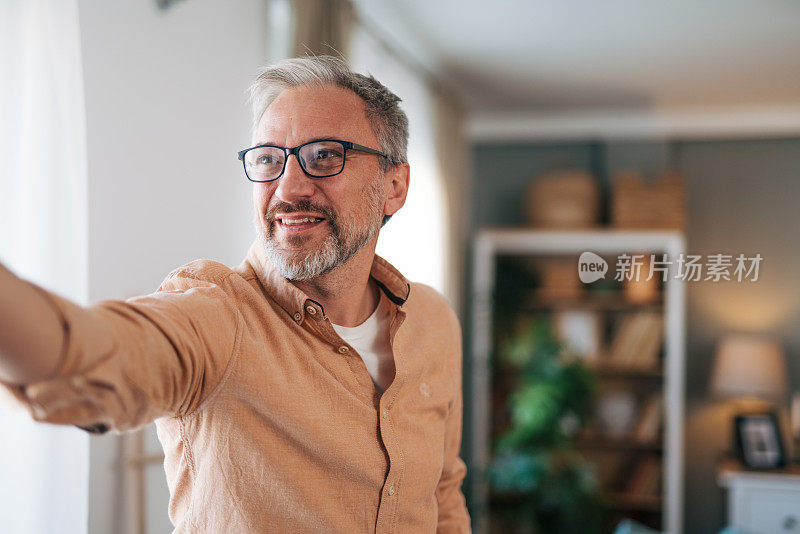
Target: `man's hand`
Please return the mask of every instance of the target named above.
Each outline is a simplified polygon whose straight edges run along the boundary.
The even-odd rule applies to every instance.
[[[25,384],[45,378],[54,373],[58,367],[64,335],[61,319],[33,284],[19,279],[0,262],[0,381],[12,384]]]

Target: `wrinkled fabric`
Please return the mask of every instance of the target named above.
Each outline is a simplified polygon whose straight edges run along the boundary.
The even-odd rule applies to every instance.
[[[171,495],[169,513],[176,532],[400,532],[471,532],[461,485],[467,469],[459,454],[462,429],[462,362],[460,326],[455,315],[441,295],[426,285],[408,282],[387,262],[376,255],[370,273],[392,311],[390,333],[396,376],[386,392],[378,393],[359,354],[336,334],[322,307],[272,269],[259,242],[254,242],[244,261],[233,269],[211,260],[196,260],[171,272],[155,293],[125,300],[104,300],[84,308],[38,287],[60,315],[66,336],[58,372],[52,378],[25,385],[4,385],[39,421],[76,425],[93,432],[133,430],[154,421],[165,452],[165,469]]]

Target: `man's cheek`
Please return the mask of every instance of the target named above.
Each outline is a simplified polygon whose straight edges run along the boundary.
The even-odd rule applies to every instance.
[[[254,204],[255,208],[263,213],[265,212],[270,197],[269,190],[266,184],[254,184],[253,189],[253,196]]]

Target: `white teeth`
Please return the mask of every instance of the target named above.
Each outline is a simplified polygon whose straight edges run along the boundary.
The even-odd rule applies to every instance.
[[[282,218],[282,223],[287,225],[298,224],[308,223],[315,222],[322,220],[323,219],[307,217],[305,218],[292,219],[286,218]]]

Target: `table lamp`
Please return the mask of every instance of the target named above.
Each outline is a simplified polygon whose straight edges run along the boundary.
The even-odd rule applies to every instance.
[[[717,348],[711,383],[711,392],[718,396],[728,398],[743,398],[776,401],[782,401],[787,390],[786,366],[782,348],[774,339],[752,335],[730,335],[720,341]]]
[[[730,335],[721,340],[717,347],[711,382],[711,390],[716,396],[744,401],[779,402],[783,400],[788,388],[786,373],[786,365],[782,348],[778,342],[769,338],[752,335]],[[774,450],[776,461],[782,463],[783,454],[777,417],[767,414],[762,415],[738,413],[734,419],[733,430],[735,449],[746,458],[748,453],[743,453],[743,432],[746,439],[767,432],[771,445],[766,448]],[[771,428],[765,428],[768,416],[773,422]],[[749,422],[742,423],[747,418]],[[752,453],[759,454],[759,450]]]

